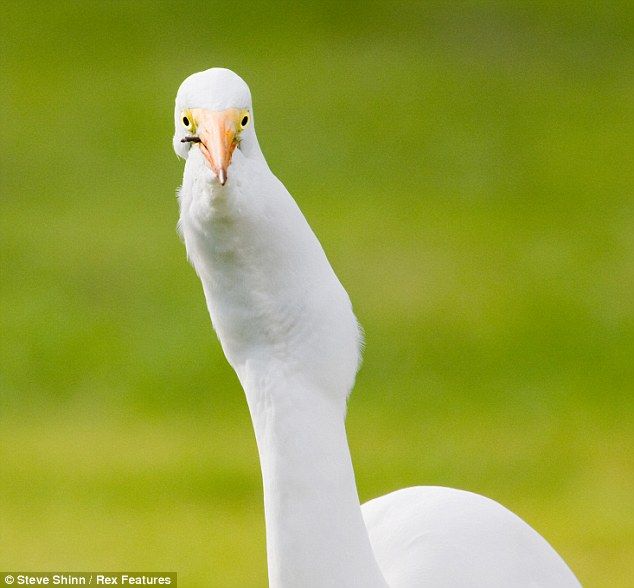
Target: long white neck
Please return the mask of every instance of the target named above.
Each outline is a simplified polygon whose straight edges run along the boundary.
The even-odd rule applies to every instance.
[[[290,195],[269,170],[258,148],[250,154],[236,150],[224,189],[212,181],[210,172],[197,148],[191,149],[180,194],[180,223],[189,257],[201,279],[211,317],[225,354],[244,386],[253,422],[260,456],[264,487],[270,585],[275,588],[386,587],[375,559],[363,521],[344,426],[346,398],[355,378],[359,355],[359,330],[347,295],[332,270],[319,243]]]
[[[271,587],[339,588],[344,587],[374,588],[386,586],[373,554],[361,512],[344,425],[344,406],[318,392],[304,390],[301,382],[271,381],[254,378],[244,384],[255,431],[263,476],[269,579]]]

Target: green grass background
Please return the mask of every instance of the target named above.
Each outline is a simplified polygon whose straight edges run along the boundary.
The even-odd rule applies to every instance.
[[[174,195],[183,169],[171,148],[173,98],[180,83],[189,73],[219,64],[237,70],[252,86],[260,141],[271,166],[295,196],[349,292],[367,335],[365,361],[350,403],[348,429],[362,500],[411,484],[441,484],[479,491],[505,504],[532,524],[557,548],[586,586],[631,586],[633,545],[632,394],[634,387],[634,24],[630,2],[390,2],[62,2],[4,2],[1,22],[1,191],[0,568],[18,570],[176,570],[182,586],[265,586],[264,526],[256,449],[242,392],[212,333],[199,284],[175,231],[177,206]]]

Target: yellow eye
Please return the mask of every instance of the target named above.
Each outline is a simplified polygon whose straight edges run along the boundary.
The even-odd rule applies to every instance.
[[[242,117],[240,121],[240,130],[244,129],[249,124],[250,118],[249,114],[246,110],[242,115]]]
[[[181,117],[181,121],[185,128],[191,132],[195,132],[195,125],[190,110],[182,111]]]

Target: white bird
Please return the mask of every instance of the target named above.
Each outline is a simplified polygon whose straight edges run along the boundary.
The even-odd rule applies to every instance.
[[[289,192],[268,167],[257,140],[250,91],[245,81],[228,69],[214,68],[188,76],[176,96],[174,150],[186,160],[182,186],[179,191],[180,227],[189,258],[201,280],[210,316],[225,354],[244,388],[255,432],[263,480],[269,584],[275,588],[468,587],[472,588],[571,587],[580,585],[571,571],[550,545],[524,521],[493,500],[465,491],[434,486],[406,488],[360,505],[345,430],[346,402],[360,363],[360,331],[347,294],[332,269],[319,242]]]

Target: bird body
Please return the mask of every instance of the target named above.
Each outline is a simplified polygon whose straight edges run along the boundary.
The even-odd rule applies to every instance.
[[[174,148],[186,161],[182,187],[179,192],[180,226],[189,258],[201,280],[211,319],[225,354],[243,385],[255,431],[263,478],[269,582],[273,588],[369,588],[429,586],[554,587],[579,586],[571,571],[547,542],[519,518],[495,502],[472,493],[437,487],[409,488],[360,505],[345,430],[346,401],[359,365],[361,334],[347,294],[334,273],[321,246],[290,194],[267,166],[255,134],[250,91],[242,79],[229,70],[216,68],[192,75],[181,84],[176,100]]]
[[[445,487],[421,486],[399,490],[372,500],[361,506],[376,559],[389,586],[404,588],[433,587],[437,588],[512,587],[579,587],[578,582],[566,564],[546,540],[519,517],[495,501],[474,493]]]

